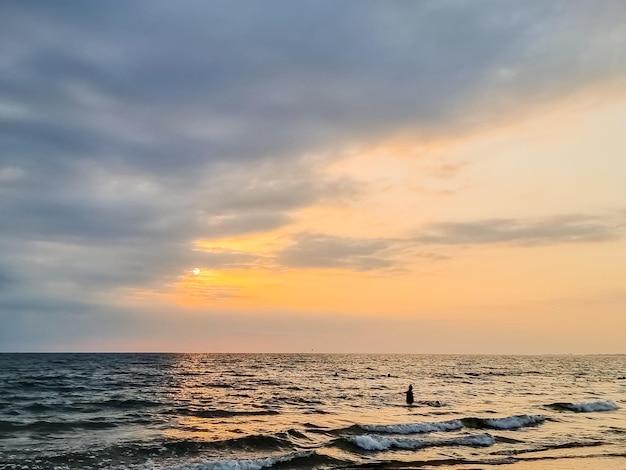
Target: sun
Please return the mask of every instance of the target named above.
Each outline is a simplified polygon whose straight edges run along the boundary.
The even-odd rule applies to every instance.
[[[199,275],[201,271],[199,268],[194,268],[192,271],[194,275]]]

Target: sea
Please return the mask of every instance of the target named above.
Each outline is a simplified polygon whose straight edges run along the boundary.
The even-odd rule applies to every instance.
[[[610,468],[626,469],[626,355],[556,356],[385,355],[333,354],[55,354],[20,354],[0,353],[0,469],[131,469],[204,470],[429,468],[513,470],[523,463],[534,462],[536,468],[571,468],[568,463],[588,459],[612,463]],[[412,384],[416,402],[407,406],[405,391]]]

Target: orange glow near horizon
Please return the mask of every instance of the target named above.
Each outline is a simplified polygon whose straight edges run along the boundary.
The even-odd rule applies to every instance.
[[[401,153],[420,146],[409,141],[382,143],[370,153],[361,149],[328,166],[323,171],[338,178],[350,176],[369,191],[352,195],[353,199],[341,204],[318,203],[292,210],[292,223],[275,230],[236,236],[196,240],[194,248],[198,253],[198,266],[189,266],[173,283],[159,290],[133,291],[129,295],[135,302],[184,307],[186,313],[200,317],[214,311],[250,312],[262,316],[266,312],[296,312],[323,316],[337,314],[366,317],[431,318],[468,322],[468,315],[492,325],[521,325],[530,330],[533,321],[554,325],[567,322],[577,300],[593,303],[614,292],[621,292],[626,282],[623,260],[626,253],[624,240],[577,243],[558,242],[526,246],[521,243],[494,242],[423,245],[416,241],[426,225],[443,221],[539,218],[562,214],[598,214],[597,206],[611,208],[611,201],[626,200],[620,178],[626,177],[626,163],[621,160],[626,147],[615,121],[626,122],[626,96],[590,113],[583,105],[577,114],[568,114],[566,107],[542,118],[521,122],[515,127],[512,123],[420,150],[420,156],[409,158]],[[390,249],[383,252],[393,269],[360,270],[341,267],[311,267],[281,263],[280,252],[294,245],[300,233],[318,233],[346,240],[389,240]],[[221,260],[231,257],[237,261],[214,266],[200,261],[205,253]],[[587,157],[594,145],[604,150],[593,159]],[[571,136],[572,129],[585,129],[585,133]],[[566,155],[576,168],[562,164]],[[614,319],[614,306],[604,314]],[[605,167],[597,164],[598,158],[608,163]],[[614,205],[614,214],[625,208]],[[615,217],[616,226],[626,222]],[[543,172],[535,173],[538,164]]]

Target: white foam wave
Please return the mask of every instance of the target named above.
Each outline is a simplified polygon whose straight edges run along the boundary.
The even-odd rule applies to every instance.
[[[475,447],[487,447],[493,445],[495,441],[495,439],[491,434],[485,433],[484,434],[468,436],[462,438],[451,440],[451,444],[455,445],[459,445]]]
[[[463,423],[459,420],[449,420],[451,421],[435,422],[430,422],[410,424],[382,425],[365,425],[361,427],[369,432],[384,433],[402,434],[425,433],[457,430],[463,428]]]
[[[387,450],[391,448],[408,449],[415,449],[424,447],[424,441],[415,439],[401,438],[393,438],[371,435],[360,435],[352,438],[352,441],[359,447],[366,450],[373,450],[378,451],[383,450]]]
[[[164,468],[163,470],[260,470],[264,468],[269,468],[277,464],[287,462],[297,458],[306,457],[312,455],[312,452],[301,452],[299,453],[293,453],[285,455],[271,457],[252,459],[226,460],[208,461],[198,462]]]
[[[436,440],[425,440],[406,438],[395,438],[373,435],[364,435],[356,436],[351,439],[353,443],[364,450],[379,451],[393,449],[400,449],[413,450],[426,447],[445,446],[468,446],[475,447],[490,446],[495,442],[494,437],[487,433],[483,434],[466,436],[460,438]]]
[[[572,409],[573,411],[584,412],[609,411],[617,410],[619,408],[614,402],[610,401],[596,401],[598,402],[580,403],[576,404],[572,404],[568,408]]]
[[[518,415],[502,418],[496,418],[486,419],[485,422],[487,426],[498,429],[512,430],[531,425],[541,424],[546,418],[541,415]]]

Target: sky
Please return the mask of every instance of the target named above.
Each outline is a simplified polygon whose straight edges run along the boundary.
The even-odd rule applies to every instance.
[[[265,0],[63,2],[4,0],[0,6],[0,351],[336,352],[490,354],[626,353],[626,3],[621,0],[493,0],[479,1]]]

